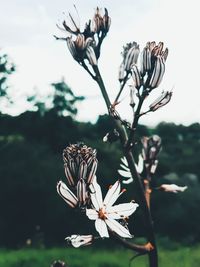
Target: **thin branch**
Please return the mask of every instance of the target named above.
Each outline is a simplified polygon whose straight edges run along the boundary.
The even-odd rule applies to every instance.
[[[84,61],[83,60],[80,64],[89,74],[96,82],[96,76],[90,71],[88,67]]]
[[[114,103],[117,103],[121,94],[126,83],[128,79],[129,72],[127,72],[126,76],[124,78],[123,82],[120,87],[120,89],[115,99]]]

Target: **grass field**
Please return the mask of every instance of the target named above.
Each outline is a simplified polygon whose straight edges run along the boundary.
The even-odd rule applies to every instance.
[[[68,263],[70,267],[129,267],[129,260],[132,256],[132,252],[125,250],[94,250],[87,247],[79,249],[69,248],[63,248],[43,249],[39,250],[33,249],[25,249],[16,251],[0,250],[0,267],[49,267],[55,259],[60,259]],[[200,267],[200,247],[196,247],[189,248],[177,248],[174,250],[166,250],[160,249],[159,254],[159,259],[160,267]],[[148,267],[147,258],[144,256],[136,259],[132,262],[131,266],[136,267]]]

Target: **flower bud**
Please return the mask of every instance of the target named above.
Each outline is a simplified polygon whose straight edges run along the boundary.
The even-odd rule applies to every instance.
[[[68,48],[71,54],[76,61],[78,57],[78,56],[76,48],[74,42],[72,41],[72,37],[67,37],[66,40]]]
[[[125,70],[124,63],[121,63],[120,67],[119,68],[119,73],[118,78],[119,82],[122,82],[124,80],[125,76]]]
[[[149,81],[149,86],[152,90],[153,89],[159,86],[162,80],[165,70],[165,66],[164,59],[162,57],[158,56],[156,59],[152,75],[151,76],[150,83]]]
[[[57,185],[57,191],[58,193],[65,201],[70,207],[75,208],[77,206],[78,200],[77,198],[69,188],[61,181],[59,181]]]
[[[68,243],[69,243],[76,248],[81,247],[79,246],[83,246],[90,245],[91,244],[93,240],[93,236],[91,235],[72,235],[70,236],[65,238],[65,241],[66,239]]]
[[[149,107],[151,111],[155,111],[160,108],[164,106],[170,101],[172,96],[172,92],[166,91],[167,92],[162,92],[162,93]]]
[[[167,192],[179,193],[177,192],[183,192],[188,188],[187,186],[183,186],[182,188],[182,186],[178,186],[175,184],[163,184],[158,188],[162,191]]]
[[[141,84],[141,78],[140,73],[137,66],[135,64],[132,68],[132,77],[134,82],[134,86],[138,89],[140,88]]]
[[[86,56],[90,64],[93,66],[93,65],[97,65],[97,61],[95,53],[93,47],[89,46],[88,46],[86,50]]]
[[[139,45],[137,43],[133,42],[133,43],[129,49],[128,51],[125,51],[124,64],[125,70],[128,71],[129,71],[133,64],[136,64],[137,62],[140,50],[139,49]],[[127,49],[126,47],[125,49]]]
[[[86,200],[88,196],[87,195],[86,185],[85,181],[81,178],[78,183],[77,186],[77,196],[79,203],[80,206],[84,206],[86,204]]]

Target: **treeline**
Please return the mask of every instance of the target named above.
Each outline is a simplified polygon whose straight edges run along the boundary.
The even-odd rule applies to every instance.
[[[95,233],[94,225],[84,215],[80,217],[77,211],[70,209],[58,195],[56,191],[56,184],[60,179],[65,180],[62,157],[62,151],[68,144],[80,141],[97,149],[99,162],[97,175],[104,190],[117,179],[123,179],[118,173],[121,155],[120,144],[117,140],[111,143],[104,143],[102,140],[106,133],[112,131],[114,126],[111,120],[106,116],[100,116],[96,124],[77,122],[72,117],[59,114],[53,108],[43,114],[39,112],[26,112],[16,117],[0,114],[0,121],[0,243],[0,247],[12,247],[23,246],[27,243],[37,246],[48,245],[57,245],[64,242],[64,237],[70,234],[79,233],[86,234]],[[200,127],[198,123],[187,126],[164,123],[160,123],[157,127],[151,129],[141,125],[138,130],[137,143],[137,149],[140,150],[140,137],[155,134],[161,135],[163,147],[159,157],[160,160],[157,173],[153,180],[154,193],[152,201],[153,213],[155,220],[156,232],[161,235],[170,237],[174,239],[192,243],[200,241],[200,215],[199,211],[200,199]],[[188,190],[178,194],[159,192],[156,188],[163,183],[174,183],[188,186]],[[140,236],[145,230],[144,222],[139,209],[134,218],[134,228],[130,229],[136,236]],[[121,200],[126,199],[131,200],[133,196],[132,189],[134,193],[134,197],[137,202],[137,191],[133,183],[126,186],[128,192],[123,195]]]

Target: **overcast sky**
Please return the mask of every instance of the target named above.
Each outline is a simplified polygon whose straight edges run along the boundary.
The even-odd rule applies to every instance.
[[[55,0],[0,0],[0,26],[1,40],[0,47],[2,51],[8,53],[17,66],[17,71],[10,80],[13,95],[18,104],[9,112],[16,114],[28,108],[23,99],[23,95],[31,95],[36,91],[45,96],[50,89],[50,83],[58,81],[64,76],[66,81],[77,94],[88,97],[79,107],[78,119],[88,121],[95,121],[97,115],[106,113],[106,109],[97,86],[78,64],[72,59],[65,42],[54,41],[53,34],[63,35],[56,27],[56,23],[61,23],[68,11],[73,10],[73,4],[77,6],[83,27],[87,20],[93,16],[94,9],[97,5],[101,7],[107,7],[112,20],[110,31],[102,46],[102,53],[99,63],[111,100],[117,95],[119,85],[117,79],[119,65],[121,61],[120,53],[124,44],[131,41],[138,41],[141,49],[149,41],[155,40],[156,42],[163,41],[170,51],[166,66],[166,72],[162,83],[159,89],[155,89],[152,97],[148,100],[147,104],[159,95],[162,90],[173,90],[173,98],[169,104],[161,109],[143,118],[140,122],[150,125],[154,125],[161,121],[189,124],[195,122],[200,122],[200,105],[199,70],[200,54],[199,50],[200,40],[199,26],[200,22],[200,2],[196,0],[106,0],[99,1],[93,0]],[[123,118],[130,119],[131,113],[128,104],[128,87],[123,94],[124,99],[120,108]]]

